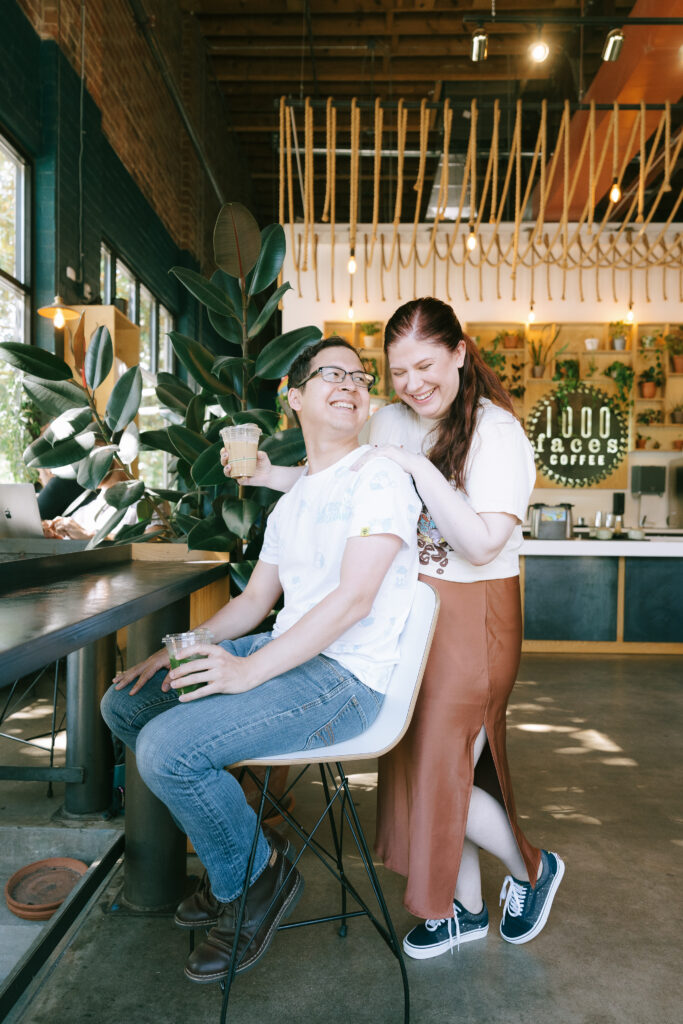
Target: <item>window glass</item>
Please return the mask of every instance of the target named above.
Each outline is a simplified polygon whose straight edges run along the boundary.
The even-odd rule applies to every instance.
[[[23,165],[0,138],[0,268],[13,277],[20,281],[24,279],[23,266]]]
[[[124,306],[122,310],[129,320],[136,322],[136,281],[134,275],[123,262],[117,259],[116,264],[116,300],[123,300]]]
[[[22,375],[4,361],[0,361],[0,471],[0,482],[23,482],[35,479],[36,475],[23,464],[22,453],[37,433],[34,410],[26,398],[22,386]],[[0,341],[25,341],[25,315],[26,299],[22,292],[0,279]]]
[[[100,259],[100,290],[101,302],[106,305],[111,304],[111,263],[112,257],[111,252],[106,245],[102,245]]]
[[[154,313],[155,302],[152,293],[143,285],[139,286],[139,311],[138,322],[140,329],[140,364],[142,368],[151,372],[154,368],[154,352],[155,346],[153,341]]]
[[[159,331],[158,348],[159,352],[158,365],[158,371],[172,372],[173,360],[172,362],[173,352],[169,336],[170,332],[174,329],[174,320],[170,311],[160,304],[159,307]]]

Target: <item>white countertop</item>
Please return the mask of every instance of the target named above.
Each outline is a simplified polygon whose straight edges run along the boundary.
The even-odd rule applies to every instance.
[[[636,541],[630,540],[605,540],[589,539],[551,540],[525,539],[520,550],[522,556],[557,556],[592,557],[601,556],[624,557],[642,557],[683,558],[683,537],[673,536],[671,537],[658,537],[651,540]]]

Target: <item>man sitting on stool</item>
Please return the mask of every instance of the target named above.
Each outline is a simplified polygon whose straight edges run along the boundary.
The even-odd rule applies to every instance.
[[[352,468],[367,446],[358,446],[358,433],[367,419],[372,375],[365,372],[357,352],[343,340],[332,337],[306,349],[290,368],[288,401],[299,417],[307,452],[308,467],[291,490],[279,500],[268,521],[260,557],[246,588],[205,623],[220,643],[189,648],[186,653],[206,655],[170,671],[165,649],[117,676],[102,702],[102,713],[111,730],[135,752],[140,775],[188,835],[207,872],[209,887],[180,904],[175,921],[185,927],[214,924],[205,941],[192,952],[184,969],[190,980],[212,982],[228,974],[237,911],[255,828],[255,817],[237,780],[223,767],[247,759],[324,746],[354,737],[375,721],[398,653],[398,640],[414,598],[417,576],[416,525],[421,505],[408,475],[389,459],[372,460],[356,472]],[[303,880],[286,859],[287,842],[271,834],[259,837],[237,956],[248,950],[237,970],[247,970],[266,952],[280,920],[292,910],[303,888]],[[244,636],[261,623],[284,591],[284,604],[272,632]],[[192,681],[207,685],[179,697],[176,690]],[[289,872],[288,880],[262,924],[260,920]]]

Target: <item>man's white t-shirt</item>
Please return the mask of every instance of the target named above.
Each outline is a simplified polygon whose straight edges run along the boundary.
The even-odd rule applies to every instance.
[[[465,468],[463,496],[476,513],[504,512],[513,515],[520,521],[497,557],[485,565],[474,565],[455,552],[441,535],[427,508],[423,506],[418,526],[420,572],[425,575],[458,582],[472,582],[513,577],[519,574],[519,550],[523,541],[521,524],[524,520],[536,475],[532,447],[519,422],[511,413],[486,399],[481,399],[475,428]],[[403,445],[408,451],[427,454],[434,442],[435,421],[423,419],[401,402],[381,408],[370,418],[369,439],[372,444]]]
[[[374,458],[355,472],[351,468],[369,446],[361,446],[323,471],[309,475],[306,470],[289,492],[281,497],[269,517],[259,559],[278,566],[284,597],[284,607],[275,620],[274,638],[284,633],[339,585],[341,566],[347,539],[392,533],[403,541],[378,591],[370,613],[320,653],[341,663],[367,686],[384,693],[392,670],[398,660],[398,640],[414,598],[418,569],[416,526],[421,506],[410,477],[390,459]]]

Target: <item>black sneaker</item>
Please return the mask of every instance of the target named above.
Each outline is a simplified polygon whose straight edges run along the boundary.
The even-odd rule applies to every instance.
[[[467,911],[458,900],[453,901],[454,918],[434,920],[430,919],[413,928],[403,940],[403,949],[406,954],[415,959],[425,959],[435,957],[459,947],[461,943],[483,938],[487,935],[489,924],[488,913],[485,902],[481,912],[475,915]]]
[[[554,897],[564,874],[565,866],[561,858],[555,853],[542,850],[542,871],[534,889],[529,882],[520,882],[509,875],[505,878],[500,896],[500,902],[505,901],[499,934],[507,941],[516,944],[528,942],[541,932],[547,921]]]

